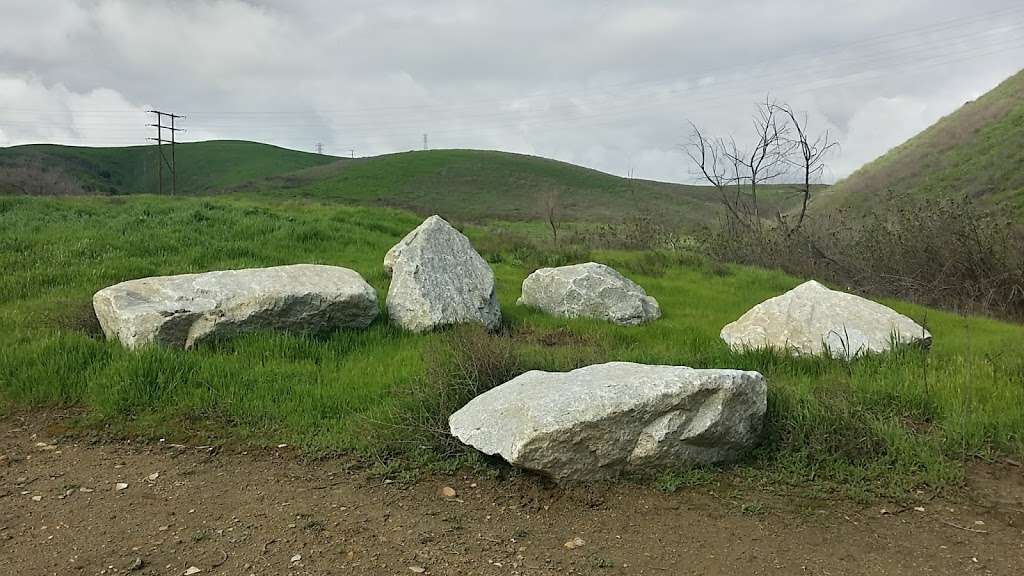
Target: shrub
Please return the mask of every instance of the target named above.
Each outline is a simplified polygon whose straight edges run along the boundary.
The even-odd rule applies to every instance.
[[[459,326],[445,332],[425,350],[426,371],[419,385],[410,389],[412,429],[414,434],[420,437],[423,445],[435,445],[450,453],[458,453],[464,449],[461,444],[451,438],[448,427],[448,418],[473,398],[513,378],[522,372],[513,339],[508,333],[490,333],[481,327],[471,326]]]
[[[545,267],[553,267],[584,262],[590,260],[590,248],[577,242],[553,242],[549,240],[535,240],[524,235],[504,231],[500,231],[475,241],[475,247],[488,262],[495,263],[507,262],[531,271]]]
[[[575,242],[595,248],[621,249],[628,250],[672,250],[682,247],[687,243],[677,233],[674,229],[656,221],[648,216],[637,216],[626,220],[620,223],[602,225],[589,231],[577,233]]]
[[[856,218],[844,213],[809,220],[801,230],[791,232],[783,226],[769,225],[754,230],[726,222],[704,235],[704,246],[714,258],[733,262],[779,268],[796,275],[821,279],[866,293],[903,298],[960,312],[983,313],[1011,319],[1024,319],[1024,235],[1013,223],[981,210],[969,199],[915,200],[891,196],[865,216]]]

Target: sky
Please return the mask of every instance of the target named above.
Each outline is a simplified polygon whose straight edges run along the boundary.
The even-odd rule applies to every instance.
[[[841,178],[1012,75],[1024,65],[1024,5],[1018,0],[780,0],[764,1],[435,0],[262,0],[0,0],[0,146],[45,142],[92,146],[142,145],[154,134],[148,109],[182,113],[180,140],[237,139],[261,141],[295,149],[358,157],[427,147],[496,149],[555,158],[620,175],[677,182],[697,181],[683,150],[693,122],[706,133],[746,141],[757,102],[769,97],[806,114],[812,133],[828,132],[841,146],[829,157],[824,182]]]

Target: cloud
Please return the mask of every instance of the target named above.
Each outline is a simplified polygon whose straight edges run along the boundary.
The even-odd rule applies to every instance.
[[[863,0],[810,4],[796,0],[761,3],[738,1],[545,1],[399,0],[389,1],[89,0],[55,2],[12,0],[0,24],[0,132],[6,144],[43,140],[82,144],[136,144],[146,137],[144,108],[157,106],[187,115],[188,138],[243,138],[310,150],[320,141],[330,153],[367,155],[421,147],[426,132],[432,147],[488,147],[550,156],[620,174],[632,170],[641,177],[685,181],[692,178],[680,150],[690,120],[712,133],[744,135],[754,104],[769,94],[807,112],[814,126],[829,130],[844,145],[831,164],[833,177],[845,174],[1016,71],[1024,53],[1024,8],[1009,0],[982,3]]]

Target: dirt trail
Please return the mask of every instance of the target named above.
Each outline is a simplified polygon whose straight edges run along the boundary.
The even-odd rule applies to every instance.
[[[428,478],[411,485],[384,482],[357,471],[346,471],[342,461],[305,464],[286,452],[220,453],[193,447],[52,441],[43,427],[19,417],[0,422],[0,574],[37,575],[183,574],[194,565],[201,575],[441,574],[475,575],[676,574],[816,574],[1024,574],[1024,469],[1010,465],[977,471],[970,503],[928,502],[922,511],[878,504],[868,507],[702,488],[665,494],[640,486],[558,489],[535,480],[456,476]],[[442,486],[452,486],[458,494],[450,500],[437,495]],[[576,537],[585,543],[572,550],[563,545]]]

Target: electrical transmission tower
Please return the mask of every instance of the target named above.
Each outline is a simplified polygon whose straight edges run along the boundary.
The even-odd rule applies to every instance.
[[[171,188],[172,194],[176,194],[176,171],[175,148],[176,141],[175,134],[185,129],[175,127],[175,120],[186,118],[183,116],[157,110],[149,110],[148,112],[156,115],[156,123],[147,125],[157,129],[157,137],[148,139],[156,142],[158,150],[158,171],[159,193],[163,194],[163,173],[164,165],[168,168],[171,178]],[[167,158],[163,150],[164,143],[170,144],[170,159]],[[163,137],[164,129],[170,132],[169,140]],[[169,119],[169,125],[164,124],[165,118]]]
[[[316,150],[317,154],[323,154],[323,144],[319,142],[316,145]]]

